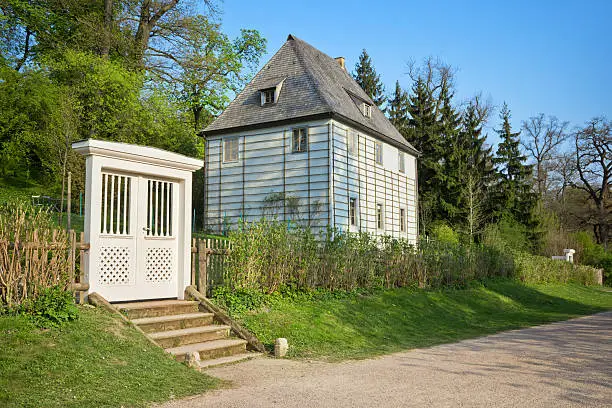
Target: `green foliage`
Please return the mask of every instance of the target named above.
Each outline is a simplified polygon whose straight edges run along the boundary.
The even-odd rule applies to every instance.
[[[353,77],[378,108],[382,109],[383,105],[385,102],[384,87],[379,74],[377,74],[370,57],[364,48],[355,67],[355,72],[353,73]]]
[[[432,238],[437,241],[441,243],[448,244],[459,244],[459,234],[454,231],[451,227],[444,223],[438,223],[432,227],[431,234]]]
[[[493,210],[498,220],[506,216],[510,216],[529,227],[533,227],[532,212],[536,204],[536,196],[532,191],[532,166],[526,164],[527,157],[521,153],[520,148],[519,132],[513,132],[510,123],[510,111],[505,103],[499,116],[502,121],[501,128],[496,131],[501,139],[493,162],[497,167],[497,180],[494,187]]]
[[[580,248],[579,258],[580,263],[598,268],[602,268],[604,271],[604,282],[607,286],[612,284],[612,251],[606,251],[604,247],[593,240],[592,236],[585,232],[579,232],[574,235],[574,237],[579,244]]]
[[[27,314],[32,320],[36,326],[45,328],[54,327],[58,327],[67,322],[74,320],[78,318],[78,310],[75,304],[73,293],[66,291],[64,287],[56,286],[41,289],[36,298],[28,301],[24,303],[20,311]]]
[[[583,285],[597,285],[595,270],[593,267],[582,265],[577,265],[569,262],[557,260],[523,252],[519,252],[514,255],[516,269],[515,274],[517,278],[524,282],[537,283],[571,283]]]
[[[260,291],[247,288],[241,288],[233,289],[223,286],[219,286],[214,289],[212,299],[217,302],[220,306],[234,314],[240,314],[250,310],[255,310],[260,308],[264,303],[266,299],[264,294]]]
[[[391,122],[400,133],[406,138],[408,134],[408,123],[409,119],[408,114],[408,110],[409,100],[407,92],[402,89],[398,81],[396,81],[395,90],[392,98],[388,100],[388,115]]]
[[[506,217],[496,224],[489,224],[484,231],[483,241],[484,245],[506,252],[530,252],[530,243],[527,236],[527,230],[525,226],[517,222],[510,217]]]

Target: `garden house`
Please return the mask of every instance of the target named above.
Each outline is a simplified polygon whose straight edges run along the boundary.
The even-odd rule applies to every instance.
[[[417,241],[417,218],[416,151],[395,128],[346,70],[343,58],[332,58],[290,34],[287,41],[219,117],[202,131],[207,140],[205,155],[205,216],[207,229],[219,234],[236,227],[241,219],[251,222],[266,217],[309,226],[315,233],[323,231],[330,225],[344,231],[360,231]]]

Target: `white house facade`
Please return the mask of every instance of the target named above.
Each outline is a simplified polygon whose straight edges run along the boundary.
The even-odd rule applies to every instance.
[[[328,225],[343,231],[359,231],[417,241],[417,221],[416,150],[405,140],[353,79],[343,66],[343,60],[335,60],[295,37],[289,35],[289,39],[219,117],[202,132],[206,137],[205,168],[206,172],[205,201],[207,228],[218,234],[237,227],[241,219],[250,222],[266,217],[308,226],[316,233],[324,232]]]

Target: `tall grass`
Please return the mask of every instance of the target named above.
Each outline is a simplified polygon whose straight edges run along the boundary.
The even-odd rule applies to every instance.
[[[52,287],[66,287],[68,283],[68,255],[69,245],[66,233],[62,230],[56,230],[50,212],[22,203],[16,202],[0,205],[0,310],[4,307],[13,308],[19,306],[28,299],[34,299],[43,291]]]
[[[357,288],[424,287],[461,286],[474,279],[511,276],[515,267],[512,257],[492,248],[433,242],[422,242],[418,249],[407,241],[375,236],[364,233],[342,233],[331,229],[321,236],[317,237],[307,229],[291,228],[280,222],[263,220],[252,224],[243,224],[239,230],[230,233],[232,249],[227,261],[227,267],[224,279],[225,286],[232,288],[251,289],[271,293],[285,286],[300,288],[318,288],[352,290]]]

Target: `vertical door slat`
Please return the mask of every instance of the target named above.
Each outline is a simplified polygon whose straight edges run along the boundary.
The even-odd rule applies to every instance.
[[[103,179],[103,195],[102,200],[104,209],[103,210],[103,216],[102,233],[105,234],[107,233],[107,218],[108,196],[108,175],[104,174],[102,175]]]

